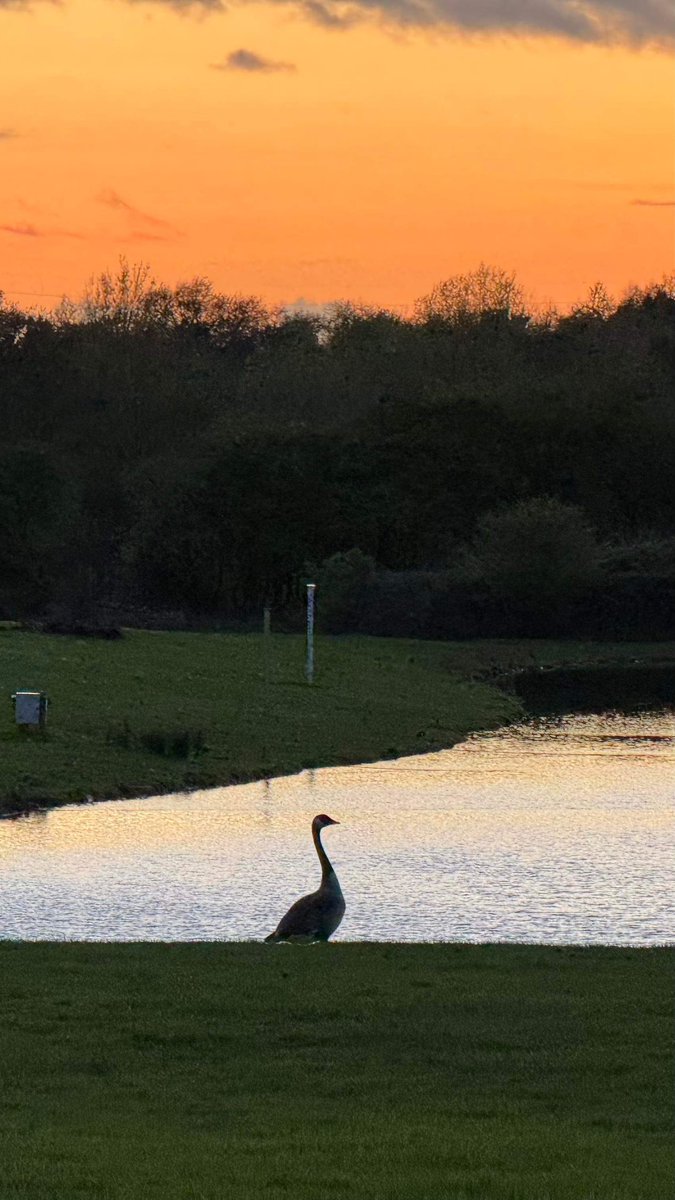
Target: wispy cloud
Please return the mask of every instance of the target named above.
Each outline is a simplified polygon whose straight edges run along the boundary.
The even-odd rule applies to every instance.
[[[0,12],[4,11],[29,11],[39,3],[43,4],[48,3],[58,5],[62,0],[0,0]]]
[[[183,14],[198,13],[202,15],[211,12],[226,12],[226,6],[223,0],[125,0],[129,4],[154,5],[172,9]]]
[[[454,30],[470,34],[508,34],[524,36],[554,36],[585,43],[624,44],[636,47],[652,44],[670,45],[675,43],[675,9],[670,0],[348,0],[296,0],[311,19],[320,23],[346,26],[352,24],[356,16],[374,16],[389,24],[400,26]]]
[[[616,180],[584,178],[579,179],[557,178],[552,181],[559,187],[565,187],[601,191],[615,191],[634,192],[639,188],[643,187],[650,191],[671,193],[673,184],[657,182],[653,180],[642,181],[628,180]]]
[[[675,45],[675,6],[672,0],[265,0],[294,9],[325,28],[343,29],[368,18],[393,27],[420,28],[477,35],[552,36],[578,42],[628,46],[636,49],[646,46],[668,48]],[[200,17],[226,12],[228,8],[251,2],[247,0],[122,0],[128,5],[162,8],[187,16]],[[0,0],[0,10],[28,10],[44,3],[58,3],[62,0]]]
[[[649,207],[662,207],[671,208],[675,207],[675,200],[666,200],[662,201],[658,200],[640,199],[634,199],[630,202],[632,206]]]
[[[345,6],[334,2],[323,3],[319,0],[300,0],[299,5],[308,17],[315,23],[329,29],[342,29],[354,24],[358,17],[364,15],[358,13],[359,4],[350,14]]]
[[[32,223],[24,222],[16,222],[14,223],[0,223],[0,231],[11,235],[32,238],[62,237],[82,240],[84,235],[74,231],[57,228],[39,228]]]
[[[621,44],[637,48],[651,44],[664,47],[675,45],[675,7],[672,0],[266,0],[296,9],[314,22],[328,28],[346,28],[361,20],[370,18],[391,26],[454,31],[477,35],[553,36],[584,43]],[[126,0],[127,3],[161,5],[179,12],[201,14],[227,10],[222,0]],[[234,6],[251,0],[231,0]]]
[[[188,15],[203,15],[214,12],[225,12],[227,7],[223,0],[124,0],[128,5],[141,5],[168,8],[180,13]],[[0,12],[4,10],[29,11],[39,5],[47,3],[55,5],[62,5],[66,0],[0,0]]]
[[[16,224],[7,223],[0,224],[0,231],[18,236],[32,237],[36,238],[44,235],[33,225],[25,222],[15,223]]]
[[[5,141],[12,140],[18,137],[18,133],[13,129],[9,128],[0,128],[0,142]]]
[[[296,68],[294,64],[265,58],[252,51],[242,48],[230,53],[224,62],[211,64],[213,69],[221,71],[234,71],[254,73],[294,72]]]
[[[142,210],[124,199],[113,188],[105,188],[97,197],[98,202],[108,207],[122,212],[135,222],[148,226],[156,230],[162,230],[163,234],[155,234],[154,238],[146,231],[132,231],[136,240],[168,240],[172,237],[178,237],[182,234],[169,222],[164,219]]]

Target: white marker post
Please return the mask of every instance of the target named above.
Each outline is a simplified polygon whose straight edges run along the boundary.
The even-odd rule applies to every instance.
[[[312,684],[314,680],[314,629],[315,607],[315,598],[316,584],[312,583],[307,583],[307,643],[306,666],[306,676],[308,684]]]

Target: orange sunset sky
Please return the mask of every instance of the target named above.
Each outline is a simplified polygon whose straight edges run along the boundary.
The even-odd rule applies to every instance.
[[[282,0],[269,3],[209,0],[0,0],[0,290],[18,304],[52,306],[64,292],[76,296],[91,275],[116,266],[119,255],[146,263],[164,283],[206,274],[223,291],[256,293],[269,302],[352,300],[403,308],[441,279],[485,261],[514,270],[533,297],[567,306],[599,278],[615,293],[673,270],[675,211],[675,5],[669,0]]]

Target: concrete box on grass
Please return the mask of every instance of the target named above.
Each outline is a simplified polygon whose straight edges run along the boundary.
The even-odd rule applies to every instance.
[[[48,701],[46,694],[42,692],[28,691],[17,691],[12,697],[15,708],[15,720],[18,725],[44,727],[46,720]]]

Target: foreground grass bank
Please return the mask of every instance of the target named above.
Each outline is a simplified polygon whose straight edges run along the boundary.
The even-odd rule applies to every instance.
[[[316,683],[308,688],[303,677],[304,639],[293,636],[273,636],[266,648],[260,635],[127,631],[121,640],[110,642],[1,629],[0,634],[0,693],[7,697],[0,709],[0,813],[82,799],[154,793],[289,773],[306,767],[366,761],[448,747],[475,730],[492,727],[519,716],[520,703],[484,678],[504,670],[533,665],[675,659],[675,645],[624,645],[533,642],[440,643],[368,638],[318,638]],[[15,727],[9,695],[19,688],[47,691],[51,704],[47,732],[41,737]]]
[[[668,1200],[674,1165],[671,1135],[672,951],[653,949],[358,945],[275,947],[252,945],[5,945],[0,945],[3,992],[0,1028],[0,1153],[3,1200],[198,1200],[470,1200]]]

